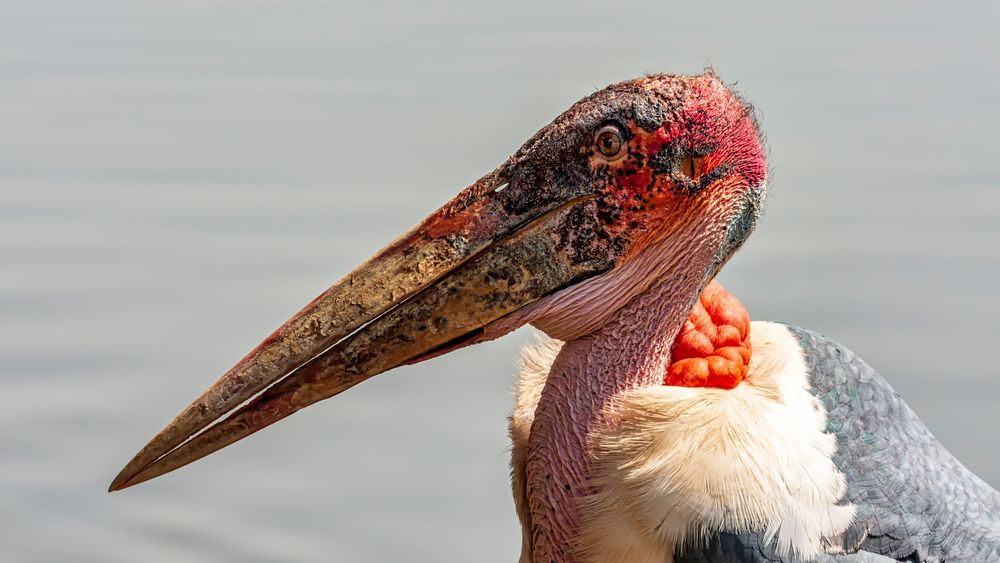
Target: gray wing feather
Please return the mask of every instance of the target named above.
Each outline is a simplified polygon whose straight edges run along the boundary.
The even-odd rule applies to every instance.
[[[1000,562],[1000,494],[962,465],[937,440],[883,378],[847,348],[816,333],[794,327],[788,327],[800,342],[810,374],[812,391],[828,411],[828,431],[836,435],[838,448],[833,460],[846,477],[849,491],[844,501],[857,506],[857,521],[851,533],[861,541],[857,553],[822,556],[819,563],[957,562]],[[792,563],[798,560],[778,558],[759,534],[719,534],[705,548],[676,557],[677,563]]]
[[[810,373],[813,392],[827,408],[828,430],[837,437],[838,449],[833,460],[848,479],[847,501],[857,505],[859,525],[868,527],[862,550],[906,561],[1000,561],[1000,494],[966,468],[938,442],[914,413],[879,374],[847,348],[818,334],[789,326],[800,341]]]

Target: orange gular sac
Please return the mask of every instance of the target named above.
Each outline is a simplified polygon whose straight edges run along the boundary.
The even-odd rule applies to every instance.
[[[671,361],[664,378],[664,384],[672,386],[734,388],[747,376],[751,353],[749,314],[739,301],[714,280],[703,291],[684,324],[672,350]]]

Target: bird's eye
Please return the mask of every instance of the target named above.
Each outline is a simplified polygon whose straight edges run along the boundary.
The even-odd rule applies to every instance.
[[[624,153],[624,143],[621,131],[615,125],[605,125],[598,130],[595,135],[595,144],[597,149],[605,158],[612,159],[619,157]]]

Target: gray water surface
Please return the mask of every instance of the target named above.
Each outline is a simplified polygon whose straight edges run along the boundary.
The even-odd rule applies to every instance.
[[[507,484],[506,414],[510,406],[514,357],[529,331],[377,378],[177,473],[113,496],[103,492],[123,462],[200,391],[313,296],[505,157],[573,101],[611,82],[653,71],[698,73],[709,64],[757,105],[768,138],[772,173],[770,207],[756,235],[720,276],[757,319],[781,320],[815,329],[846,343],[886,375],[944,443],[985,479],[1000,486],[997,337],[1000,333],[1000,137],[1000,9],[994,4],[840,2],[824,7],[782,1],[737,9],[720,3],[506,2],[285,3],[224,1],[6,2],[0,11],[0,560],[41,562],[306,561],[513,561],[520,536]]]

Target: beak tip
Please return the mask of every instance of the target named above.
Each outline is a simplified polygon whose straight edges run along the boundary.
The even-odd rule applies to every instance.
[[[112,481],[108,488],[108,492],[111,493],[127,489],[151,479],[158,474],[148,475],[146,471],[142,471],[138,473],[124,473],[124,470]]]
[[[138,454],[124,466],[113,479],[108,488],[108,493],[119,491],[133,486],[143,481],[135,479],[143,472],[143,467],[137,464]]]
[[[125,474],[125,469],[124,469],[113,479],[108,488],[108,493],[119,491],[130,486],[129,482],[130,476]]]

